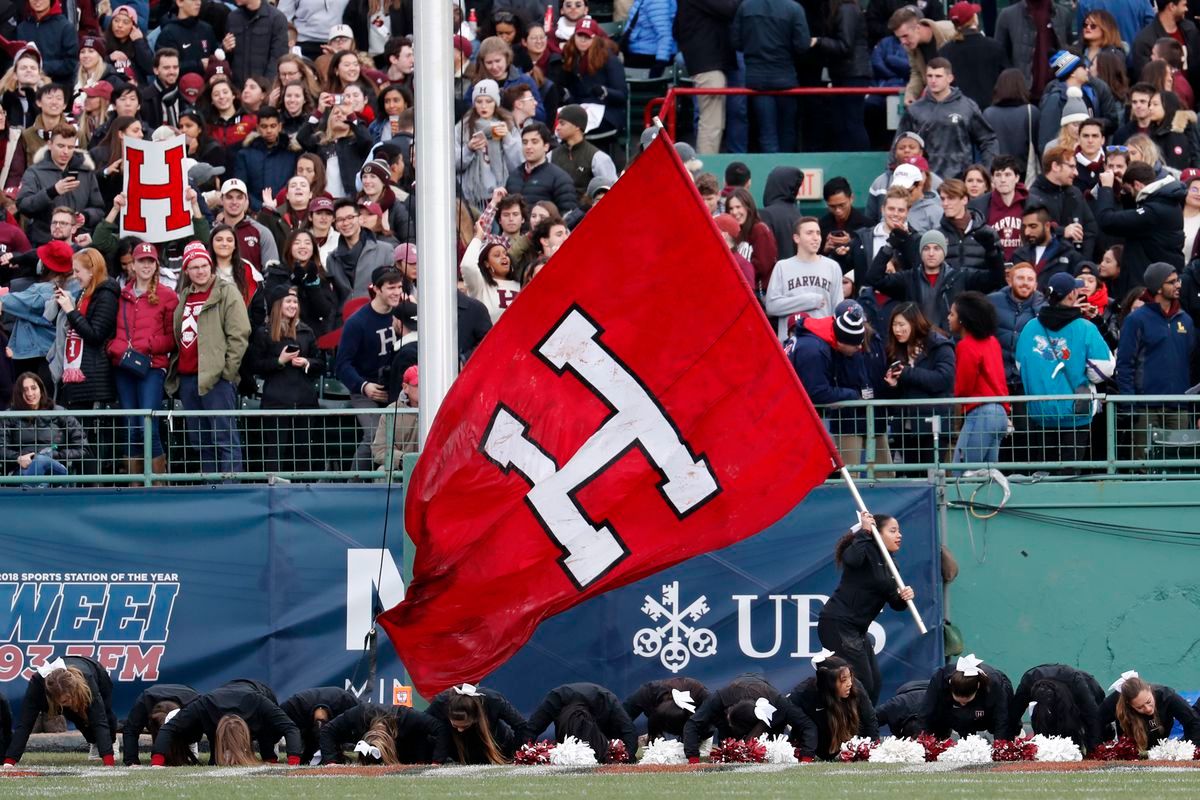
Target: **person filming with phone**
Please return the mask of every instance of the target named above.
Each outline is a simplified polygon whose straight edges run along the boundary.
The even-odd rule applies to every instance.
[[[19,212],[28,220],[27,233],[34,248],[52,240],[50,227],[51,213],[56,207],[68,207],[83,216],[82,227],[89,232],[104,218],[107,209],[102,196],[91,158],[83,151],[77,151],[78,130],[70,124],[61,123],[52,130],[49,144],[40,150],[24,174],[16,200]]]

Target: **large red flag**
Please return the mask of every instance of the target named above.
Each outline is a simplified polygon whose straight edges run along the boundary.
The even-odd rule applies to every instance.
[[[667,137],[661,134],[589,214],[483,341],[444,400],[408,486],[405,522],[416,548],[413,578],[405,600],[380,618],[417,688],[427,696],[463,681],[478,681],[518,650],[543,620],[594,596],[760,532],[789,511],[841,461],[752,293]]]

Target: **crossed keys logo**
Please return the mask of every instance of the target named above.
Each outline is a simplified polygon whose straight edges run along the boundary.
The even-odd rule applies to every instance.
[[[711,629],[691,626],[687,621],[697,622],[710,610],[705,595],[701,596],[685,608],[680,608],[679,585],[677,581],[662,587],[662,603],[647,595],[641,610],[655,622],[662,622],[661,626],[638,629],[633,638],[633,650],[636,655],[648,658],[658,655],[663,666],[675,673],[685,668],[693,655],[702,658],[716,654],[717,639]]]
[[[661,477],[655,487],[680,521],[721,492],[708,460],[693,453],[672,420],[640,378],[600,341],[602,329],[577,306],[572,307],[533,351],[557,375],[572,374],[613,409],[604,422],[560,468],[553,456],[528,437],[529,423],[503,404],[498,404],[482,438],[482,453],[506,474],[514,470],[532,486],[524,498],[539,523],[564,554],[558,561],[571,581],[581,591],[598,580],[631,554],[610,521],[593,521],[577,499],[578,491],[636,447]]]

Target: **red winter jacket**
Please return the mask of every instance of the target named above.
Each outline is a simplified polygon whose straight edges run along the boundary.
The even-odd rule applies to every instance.
[[[133,293],[134,286],[131,282],[122,290],[116,323],[116,333],[106,348],[111,361],[117,366],[128,347],[151,356],[152,368],[167,368],[170,354],[176,350],[173,319],[179,300],[174,291],[161,285],[156,288],[158,304],[151,304],[147,296],[138,297]],[[132,327],[132,336],[128,331]]]

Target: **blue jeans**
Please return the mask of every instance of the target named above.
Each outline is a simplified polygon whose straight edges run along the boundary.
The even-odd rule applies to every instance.
[[[57,476],[68,475],[68,470],[64,465],[49,455],[39,454],[35,454],[29,466],[20,470],[21,476],[41,476],[46,475]]]
[[[143,377],[139,377],[127,370],[116,368],[114,381],[122,409],[150,411],[161,409],[164,396],[165,371],[161,369],[152,369]],[[143,458],[144,418],[140,416],[128,416],[127,421],[127,439],[129,450],[127,455],[131,458]],[[157,421],[151,420],[152,442],[152,457],[158,457],[164,454],[164,449],[160,438]]]
[[[243,465],[240,439],[234,416],[187,418],[187,434],[190,445],[199,451],[202,471],[229,473],[242,471]],[[233,410],[238,406],[235,385],[222,379],[204,396],[198,394],[198,381],[195,375],[180,376],[180,397],[185,410]]]
[[[755,95],[750,98],[750,105],[757,124],[758,151],[765,153],[790,152],[795,151],[797,104],[795,96],[765,96]]]
[[[731,153],[747,153],[749,145],[748,104],[746,95],[730,96],[725,97],[725,110],[726,114],[723,151]],[[745,87],[744,58],[741,53],[736,53],[739,67],[736,71],[726,72],[726,86],[731,87]]]
[[[1009,421],[1003,406],[994,402],[977,406],[966,415],[955,449],[954,463],[994,463],[998,462],[1000,443],[1008,428]]]

